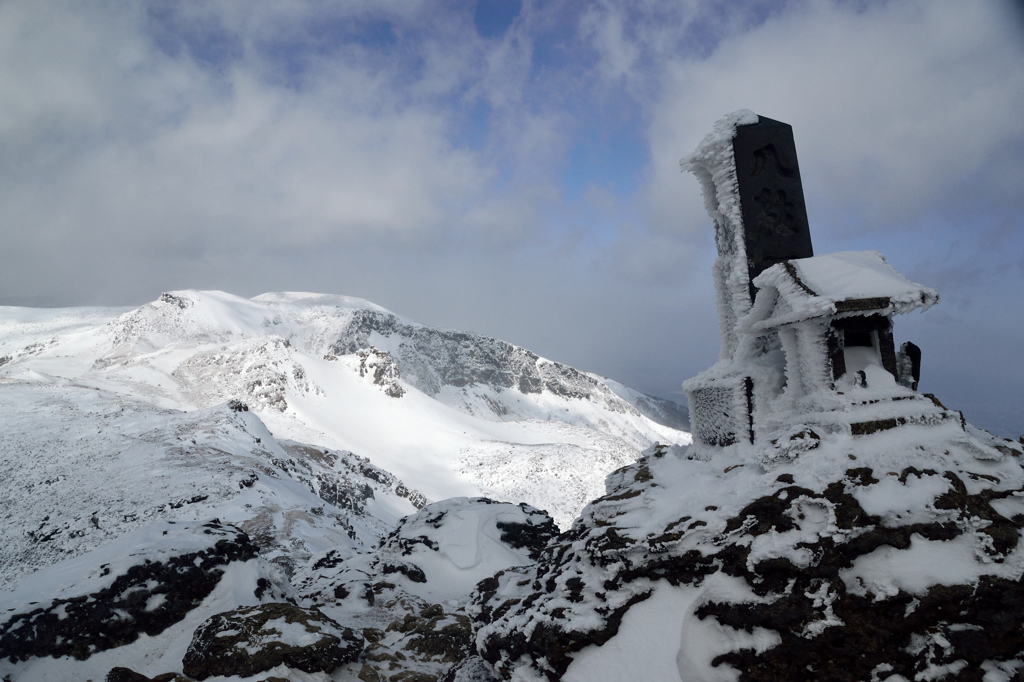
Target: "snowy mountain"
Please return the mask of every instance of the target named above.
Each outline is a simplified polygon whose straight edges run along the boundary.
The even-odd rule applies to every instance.
[[[218,292],[173,292],[137,309],[0,310],[0,378],[11,391],[32,384],[38,393],[56,382],[99,391],[117,404],[190,413],[239,399],[279,438],[356,454],[413,486],[428,500],[480,495],[528,502],[549,511],[566,526],[589,499],[599,494],[605,473],[630,461],[653,442],[688,443],[677,405],[629,390],[616,382],[538,357],[530,351],[492,338],[424,327],[360,299],[310,294],[268,294],[249,300]]]
[[[550,510],[565,527],[598,491],[607,472],[628,463],[655,440],[686,443],[678,407],[490,337],[426,328],[359,299],[308,294],[269,294],[249,300],[218,292],[171,292],[138,309],[0,309],[0,514],[4,520],[0,553],[0,671],[29,679],[102,678],[120,662],[156,673],[180,665],[197,627],[214,615],[247,608],[247,617],[268,619],[282,603],[320,605],[349,624],[318,620],[323,613],[290,614],[363,651],[367,643],[345,627],[386,629],[399,603],[429,608],[436,600],[457,603],[460,613],[478,579],[529,560],[558,529],[550,516],[518,500]],[[427,599],[436,592],[392,587],[395,569],[423,581],[437,573],[420,558],[382,560],[409,547],[402,529],[419,528],[411,514],[426,506],[429,522],[447,536],[425,545],[460,567],[444,589],[445,600]],[[438,673],[453,663],[425,657],[420,668]],[[409,642],[384,638],[374,644],[382,653]],[[200,569],[184,583],[174,576],[191,562]],[[357,608],[366,594],[378,596],[376,611]],[[474,555],[480,532],[494,539]],[[328,569],[344,563],[344,577],[335,579]],[[468,653],[469,639],[462,637],[459,661]],[[480,495],[517,502],[498,504]],[[447,620],[427,618],[443,629]]]
[[[547,361],[501,341],[422,327],[359,300],[308,295],[267,295],[250,300],[209,292],[178,292],[135,310],[5,310],[0,335],[0,487],[0,680],[191,681],[195,680],[436,682],[681,680],[687,682],[807,680],[1015,680],[1024,668],[1024,445],[990,435],[956,418],[883,424],[869,433],[798,422],[816,414],[793,411],[789,437],[712,448],[690,444],[687,434],[650,419],[661,405],[605,379]],[[953,416],[937,399],[899,388],[931,406]]]

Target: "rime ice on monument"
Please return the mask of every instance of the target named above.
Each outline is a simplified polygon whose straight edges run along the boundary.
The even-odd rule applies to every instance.
[[[892,329],[894,315],[929,307],[938,301],[938,292],[905,279],[877,251],[843,252],[814,257],[792,131],[789,125],[742,110],[723,117],[693,153],[681,161],[682,170],[692,172],[701,183],[706,208],[714,223],[718,256],[713,267],[721,338],[721,352],[717,364],[682,385],[688,395],[695,447],[706,455],[723,448],[773,447],[781,450],[817,441],[823,433],[845,432],[861,436],[911,423],[934,424],[959,417],[929,395],[917,393],[921,351],[910,342],[895,350]]]

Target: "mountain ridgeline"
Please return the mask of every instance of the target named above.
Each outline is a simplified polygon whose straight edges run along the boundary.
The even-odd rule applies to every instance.
[[[0,471],[0,679],[15,682],[51,679],[187,682],[209,679],[394,682],[617,682],[628,679],[722,682],[910,680],[1013,682],[1022,670],[1024,613],[1024,445],[988,434],[959,419],[858,434],[797,423],[788,433],[748,451],[704,451],[671,424],[679,408],[493,338],[424,327],[362,300],[310,294],[268,294],[249,300],[217,292],[172,292],[138,309],[39,310],[0,308]]]
[[[392,314],[369,309],[356,309],[350,313],[339,337],[329,347],[329,353],[337,356],[353,354],[372,347],[375,334],[389,340],[390,353],[403,379],[434,398],[446,387],[469,390],[482,385],[494,390],[515,389],[524,394],[539,394],[546,392],[562,398],[600,402],[612,411],[635,411],[658,423],[678,429],[687,428],[686,412],[680,405],[660,398],[631,391],[631,400],[625,400],[610,389],[606,379],[561,363],[546,360],[529,350],[498,339],[461,331],[448,331],[405,322]],[[507,406],[490,400],[488,404],[497,417],[506,417],[509,413]]]

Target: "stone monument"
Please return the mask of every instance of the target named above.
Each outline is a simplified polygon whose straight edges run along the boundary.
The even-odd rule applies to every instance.
[[[920,372],[920,349],[906,342],[897,353],[892,332],[894,315],[930,307],[938,301],[938,292],[903,278],[877,251],[843,252],[814,257],[792,127],[745,110],[723,117],[693,153],[681,161],[682,170],[692,172],[701,183],[707,212],[714,222],[718,256],[713,267],[722,344],[719,360],[708,370],[685,382],[696,451],[711,454],[717,449],[773,445],[781,452],[790,447],[811,447],[824,433],[843,432],[860,437],[906,424],[934,424],[959,417],[928,394],[916,393]]]

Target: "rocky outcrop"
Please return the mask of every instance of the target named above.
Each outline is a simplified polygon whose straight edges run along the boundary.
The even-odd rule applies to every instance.
[[[689,460],[687,448],[654,448],[636,463],[609,476],[607,495],[591,504],[572,528],[544,547],[536,565],[510,569],[480,583],[472,608],[478,652],[503,679],[561,679],[584,648],[620,638],[619,650],[628,649],[632,631],[623,631],[623,616],[663,584],[680,591],[690,605],[665,627],[684,627],[678,660],[694,667],[679,671],[682,679],[718,679],[713,670],[729,665],[743,682],[810,679],[836,681],[899,679],[957,680],[1010,679],[1024,655],[1024,549],[1020,541],[1024,520],[1024,456],[1020,445],[975,431],[970,439],[924,441],[910,452],[890,450],[892,443],[825,443],[771,472],[750,463]],[[699,648],[707,632],[715,632],[724,649],[710,655]],[[713,575],[730,590],[705,588]],[[723,632],[741,633],[723,640]]]
[[[275,466],[309,487],[310,491],[326,502],[340,509],[362,517],[366,516],[366,503],[378,494],[393,494],[407,499],[418,509],[425,505],[426,500],[422,493],[408,488],[401,480],[384,470],[371,464],[368,459],[346,451],[335,451],[300,443],[282,442],[282,449],[290,456],[286,459],[276,459],[272,461]]]
[[[144,560],[113,576],[108,565],[102,568],[99,578],[108,584],[100,589],[67,597],[61,597],[11,615],[0,615],[0,658],[8,658],[11,662],[24,661],[32,657],[65,656],[85,660],[95,653],[132,643],[143,634],[155,636],[182,619],[211,593],[220,580],[228,563],[256,558],[256,549],[247,535],[236,528],[222,525],[215,520],[197,527],[194,531],[210,537],[209,546],[200,550],[171,555],[162,560]]]
[[[405,390],[398,381],[401,377],[398,367],[389,353],[371,346],[367,348],[360,348],[355,354],[359,359],[359,376],[364,377],[369,376],[374,384],[380,387],[383,392],[390,397],[399,398],[405,394]]]
[[[473,652],[472,626],[463,608],[430,603],[420,598],[387,590],[387,601],[378,602],[379,609],[391,614],[392,620],[383,628],[367,628],[362,631],[368,643],[357,676],[365,682],[397,682],[411,680],[422,682],[435,682],[465,661]]]
[[[656,422],[680,429],[686,422],[685,410],[675,403],[632,391],[630,401],[619,397],[599,377],[560,363],[545,360],[527,349],[496,339],[467,332],[442,330],[404,322],[393,314],[373,309],[354,309],[347,318],[340,332],[327,350],[328,358],[358,353],[361,359],[360,373],[370,357],[387,356],[374,371],[374,383],[387,383],[386,374],[392,372],[428,395],[436,396],[446,387],[462,388],[485,387],[497,391],[513,388],[524,394],[549,393],[562,398],[590,400],[614,412],[640,413]],[[390,339],[398,346],[388,353],[379,350],[370,343],[375,334]],[[507,407],[501,401],[494,401],[490,408],[500,418]]]
[[[911,593],[904,589],[882,594],[852,589],[841,575],[880,549],[909,551],[915,543],[947,544],[961,537],[981,549],[980,562],[1004,563],[1018,546],[1024,515],[1007,518],[993,508],[991,502],[1024,494],[1024,489],[982,489],[971,495],[958,471],[904,469],[897,478],[905,485],[909,476],[949,483],[947,490],[931,500],[938,517],[930,522],[886,526],[878,516],[868,515],[847,488],[880,484],[869,468],[848,470],[843,480],[830,484],[821,495],[795,486],[784,486],[772,495],[755,501],[731,522],[734,528],[746,527],[749,535],[789,531],[799,522],[798,507],[811,504],[835,516],[839,533],[806,547],[815,557],[806,567],[786,559],[764,560],[748,566],[749,554],[739,551],[723,570],[744,580],[764,602],[739,605],[710,602],[699,608],[696,615],[739,629],[767,628],[780,634],[782,642],[761,654],[745,649],[717,656],[715,664],[727,663],[741,671],[740,680],[749,682],[796,678],[810,670],[819,681],[861,680],[896,675],[919,680],[927,671],[934,679],[983,680],[987,667],[1015,666],[1024,650],[1024,587],[1018,577],[966,576],[962,584],[936,585]]]
[[[184,675],[200,680],[219,675],[249,677],[282,665],[309,673],[320,672],[329,673],[342,664],[356,660],[362,650],[362,638],[348,628],[344,628],[316,609],[306,609],[287,603],[271,603],[217,614],[198,627],[183,660]]]
[[[495,571],[512,566],[530,564],[549,540],[557,535],[558,530],[549,514],[525,504],[500,503],[484,498],[453,498],[425,506],[419,513],[404,517],[372,553],[351,556],[336,550],[328,550],[315,557],[293,577],[293,583],[301,596],[316,604],[355,603],[366,606],[407,594],[429,601],[450,598],[465,602],[478,581],[492,575]]]
[[[490,670],[474,653],[472,622],[465,609],[476,584],[501,569],[530,564],[558,530],[548,514],[524,504],[499,503],[485,498],[455,498],[425,506],[420,512],[404,518],[373,553],[351,555],[337,550],[327,550],[297,572],[292,580],[302,598],[321,607],[325,612],[349,615],[361,628],[367,644],[356,673],[362,681],[378,682],[458,680],[487,680],[480,671]]]

